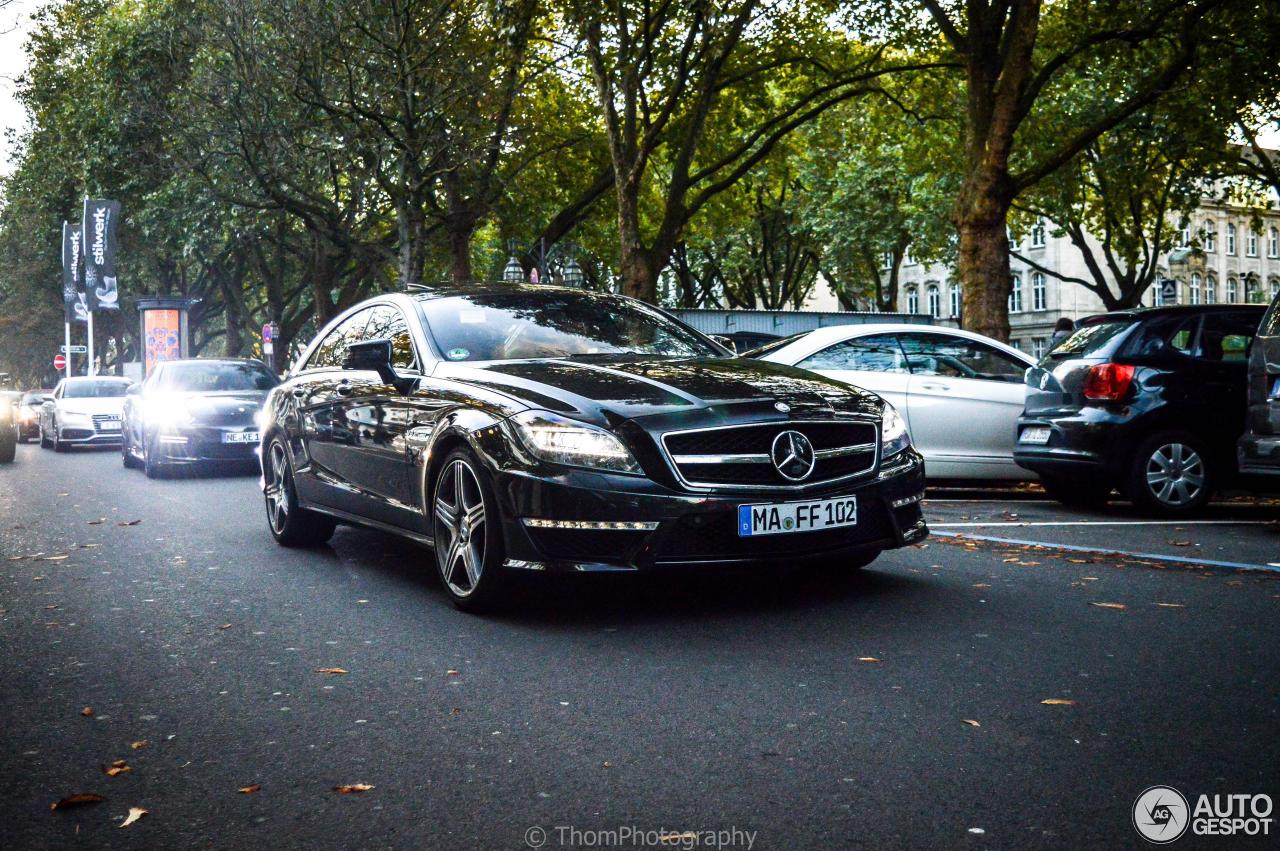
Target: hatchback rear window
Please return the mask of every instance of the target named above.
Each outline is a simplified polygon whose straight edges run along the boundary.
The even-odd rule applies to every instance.
[[[1114,321],[1102,321],[1081,326],[1047,355],[1052,358],[1087,357],[1101,350],[1112,340],[1133,326],[1134,322],[1130,318]]]

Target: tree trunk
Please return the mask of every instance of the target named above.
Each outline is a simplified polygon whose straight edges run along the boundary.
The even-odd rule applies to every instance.
[[[448,224],[447,232],[450,257],[450,271],[451,279],[456,283],[466,283],[474,280],[471,252],[471,239],[474,229],[474,223],[453,219]]]
[[[1007,166],[1001,157],[999,163],[976,164],[969,169],[969,175],[959,197],[954,217],[959,237],[956,274],[963,287],[962,315],[965,328],[1001,341],[1009,340],[1008,300],[1012,283],[1009,261],[1007,218],[1013,195],[1009,182]]]

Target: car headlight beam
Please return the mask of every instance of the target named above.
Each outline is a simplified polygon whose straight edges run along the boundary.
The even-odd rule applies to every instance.
[[[511,421],[525,446],[540,459],[554,463],[631,474],[642,474],[642,470],[632,454],[616,436],[603,429],[543,411],[526,411],[512,417]]]
[[[911,441],[906,422],[896,409],[886,401],[883,408],[881,427],[881,458],[888,458],[906,449],[911,445]]]

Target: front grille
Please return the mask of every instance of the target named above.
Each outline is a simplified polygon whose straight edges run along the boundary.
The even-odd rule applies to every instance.
[[[106,414],[94,414],[92,417],[95,431],[100,432],[109,431],[112,433],[118,433],[119,429],[118,425],[120,421],[120,417],[116,415]],[[117,428],[106,429],[104,425],[108,423],[113,423],[117,425]]]
[[[878,429],[873,421],[838,421],[765,423],[669,433],[662,436],[662,443],[679,477],[690,486],[744,488],[797,488],[855,477],[873,471],[877,463]],[[772,464],[770,451],[777,434],[790,430],[801,432],[812,443],[816,456],[814,469],[804,480],[797,482],[782,476]]]
[[[544,528],[529,528],[528,532],[539,550],[548,558],[585,562],[598,562],[612,564],[630,564],[634,553],[650,533],[646,531],[620,530],[591,530]]]

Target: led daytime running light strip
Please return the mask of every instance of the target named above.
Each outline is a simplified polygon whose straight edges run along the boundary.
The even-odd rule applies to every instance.
[[[597,530],[612,530],[651,531],[657,528],[658,522],[632,521],[597,521],[575,520],[560,520],[537,518],[524,518],[523,522],[526,526],[534,528]]]
[[[912,496],[894,500],[891,503],[892,508],[897,508],[921,501],[925,497],[923,492]]]

